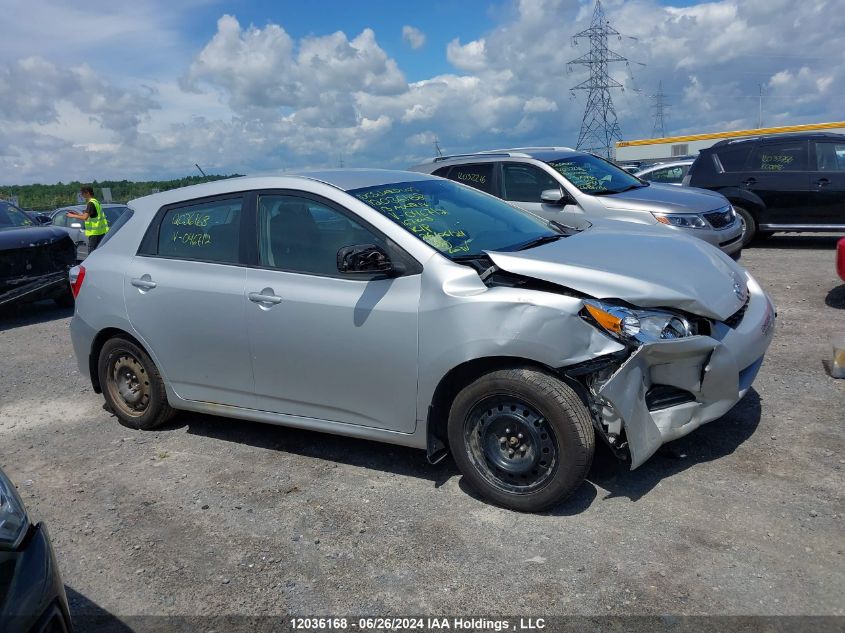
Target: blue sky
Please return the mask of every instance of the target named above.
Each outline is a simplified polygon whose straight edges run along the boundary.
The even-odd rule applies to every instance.
[[[194,161],[216,172],[275,173],[286,169],[335,166],[342,155],[345,165],[404,167],[431,155],[435,136],[449,153],[528,144],[575,145],[586,95],[569,90],[586,78],[585,69],[566,65],[586,50],[571,46],[571,35],[589,26],[593,0],[481,0],[412,2],[313,0],[309,2],[228,0],[139,0],[120,4],[109,0],[29,0],[4,7],[6,28],[0,43],[0,183],[117,178],[162,178],[192,173]],[[763,123],[769,125],[842,120],[845,91],[845,14],[840,0],[715,0],[604,0],[608,20],[627,37],[609,44],[633,63],[610,68],[625,90],[612,93],[624,139],[649,137],[652,127],[651,95],[661,80],[671,106],[666,115],[666,133],[680,134],[752,127],[757,124],[760,86],[764,87]]]

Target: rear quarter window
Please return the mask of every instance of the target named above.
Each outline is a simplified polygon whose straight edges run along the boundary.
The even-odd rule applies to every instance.
[[[477,164],[459,165],[453,167],[449,173],[448,178],[452,180],[472,187],[490,194],[494,194],[493,181],[493,175],[494,163]]]

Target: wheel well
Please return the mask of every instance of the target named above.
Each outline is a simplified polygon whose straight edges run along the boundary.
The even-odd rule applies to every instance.
[[[89,370],[92,386],[95,393],[102,393],[102,388],[100,384],[98,372],[98,364],[100,352],[107,341],[112,338],[119,337],[127,339],[146,351],[146,348],[137,339],[127,332],[118,328],[106,328],[98,333],[94,339],[89,356]]]
[[[448,451],[448,417],[452,402],[461,390],[482,375],[498,370],[519,367],[530,367],[554,374],[554,370],[538,362],[516,357],[487,357],[468,361],[453,368],[441,379],[436,388],[429,408],[427,429],[429,461],[438,462]]]

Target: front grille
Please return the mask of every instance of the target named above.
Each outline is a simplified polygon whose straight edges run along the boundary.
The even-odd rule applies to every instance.
[[[709,212],[703,214],[704,218],[710,223],[713,228],[720,229],[728,226],[733,223],[734,217],[733,210],[729,207]]]
[[[72,266],[75,260],[75,247],[68,236],[42,245],[5,250],[0,257],[0,286],[5,287],[26,283],[30,280],[52,273],[66,270]]]
[[[724,323],[733,329],[739,326],[741,322],[748,307],[750,300],[750,295],[749,295],[742,307],[736,312],[725,320]]]

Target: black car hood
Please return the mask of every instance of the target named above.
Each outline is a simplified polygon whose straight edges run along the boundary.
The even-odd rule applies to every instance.
[[[0,227],[0,251],[41,246],[55,242],[68,237],[67,233],[59,228],[47,226],[26,226],[24,227],[10,227],[8,228]]]

